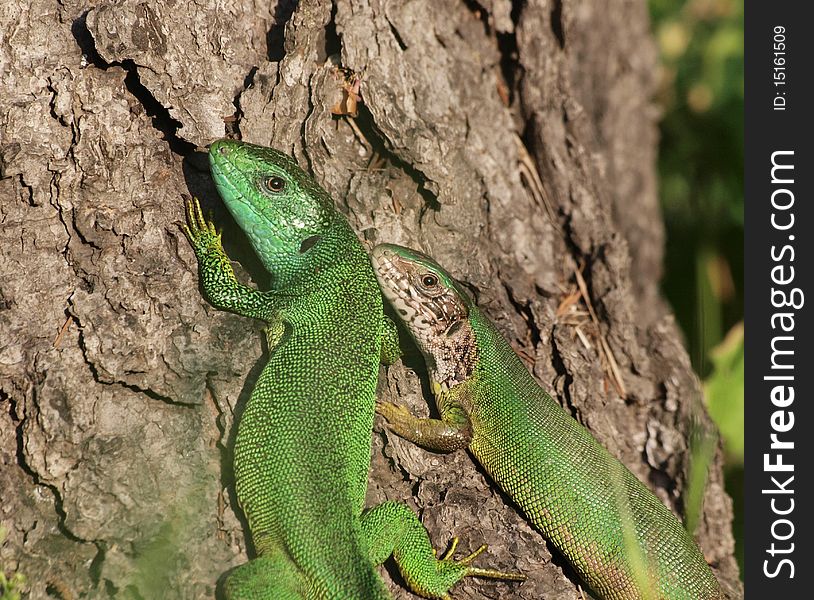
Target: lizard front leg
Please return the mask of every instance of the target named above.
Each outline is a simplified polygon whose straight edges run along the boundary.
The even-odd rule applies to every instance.
[[[269,343],[278,342],[282,330],[276,306],[280,303],[273,293],[260,291],[242,284],[237,281],[230,261],[222,246],[221,235],[212,223],[206,221],[197,198],[186,202],[186,223],[181,225],[182,230],[192,246],[198,262],[200,283],[207,300],[216,308],[240,315],[259,319],[270,323]]]
[[[376,411],[387,420],[389,429],[401,437],[427,449],[439,452],[450,452],[468,447],[472,440],[472,429],[471,422],[467,413],[461,404],[448,400],[438,403],[441,419],[421,418],[410,413],[404,406],[382,401],[377,402]]]

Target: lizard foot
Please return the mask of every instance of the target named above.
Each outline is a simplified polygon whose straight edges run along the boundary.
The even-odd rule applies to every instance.
[[[449,548],[439,560],[443,562],[466,566],[465,576],[472,576],[513,581],[524,581],[528,578],[520,573],[503,572],[498,570],[478,568],[469,565],[473,560],[487,549],[487,545],[482,545],[473,552],[462,558],[458,559],[453,558],[459,542],[458,536],[452,538]]]
[[[194,198],[185,202],[186,216],[186,222],[180,224],[182,230],[189,241],[195,252],[196,256],[200,257],[212,252],[219,254],[223,253],[221,238],[221,233],[217,231],[213,223],[205,218],[202,211],[198,198]]]

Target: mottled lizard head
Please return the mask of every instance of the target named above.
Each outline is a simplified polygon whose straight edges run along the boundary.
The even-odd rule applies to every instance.
[[[466,292],[439,264],[423,253],[392,244],[381,244],[372,249],[371,258],[375,272],[384,295],[406,326],[425,358],[432,380],[448,388],[463,382],[471,376],[477,361],[477,347],[474,333],[468,319],[473,304]]]
[[[257,255],[274,278],[273,286],[278,289],[294,282],[304,274],[313,272],[336,258],[336,248],[329,247],[331,239],[339,231],[343,233],[348,229],[344,219],[336,211],[330,196],[286,154],[270,148],[224,139],[210,144],[209,157],[212,176],[225,205],[248,237]]]

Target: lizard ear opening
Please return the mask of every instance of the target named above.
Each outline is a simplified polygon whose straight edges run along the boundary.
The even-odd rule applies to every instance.
[[[320,241],[321,237],[322,236],[316,235],[307,238],[301,242],[299,250],[299,254],[303,254],[309,250]]]
[[[451,336],[458,332],[460,329],[463,323],[463,321],[459,320],[457,320],[448,328],[446,334],[447,336]]]

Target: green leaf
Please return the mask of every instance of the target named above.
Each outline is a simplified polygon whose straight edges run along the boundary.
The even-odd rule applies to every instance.
[[[744,455],[744,331],[742,322],[735,325],[728,333],[725,338],[710,354],[714,370],[703,384],[709,412],[721,432],[727,459],[730,464],[742,464]]]

